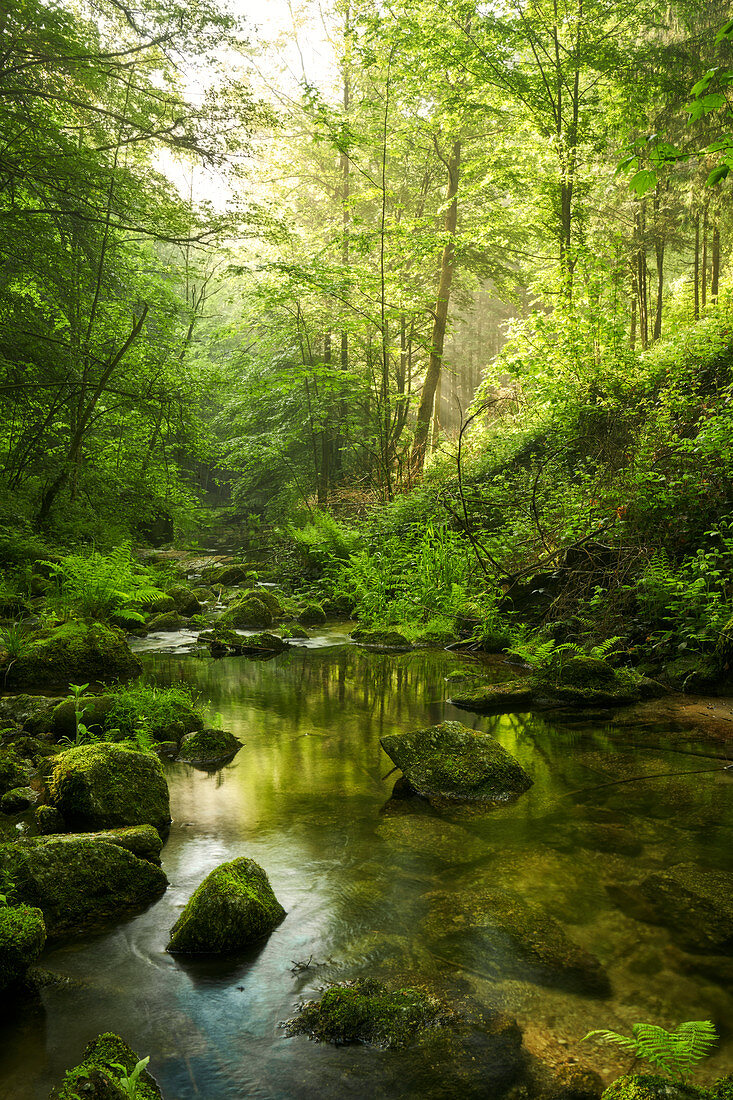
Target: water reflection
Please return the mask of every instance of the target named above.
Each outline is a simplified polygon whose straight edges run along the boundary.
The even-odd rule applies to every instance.
[[[367,974],[420,977],[482,1006],[506,1008],[519,1018],[531,1048],[588,1059],[578,1040],[593,1025],[627,1029],[640,1018],[664,1023],[709,1017],[722,1024],[733,1006],[714,969],[679,950],[665,929],[638,923],[615,907],[606,888],[678,862],[728,868],[732,823],[729,783],[716,774],[662,775],[703,766],[660,747],[636,749],[610,728],[560,728],[528,715],[476,718],[445,703],[446,675],[466,667],[466,659],[447,653],[374,654],[347,647],[295,649],[266,663],[231,657],[221,661],[161,654],[145,657],[148,673],[161,683],[186,682],[200,692],[212,722],[221,723],[245,743],[233,763],[212,776],[180,764],[169,767],[174,823],[163,858],[172,886],[153,908],[102,937],[49,952],[47,966],[73,982],[45,988],[42,1004],[0,1024],[0,1099],[41,1099],[91,1036],[104,1029],[119,1031],[151,1062],[169,1100],[333,1096],[358,1087],[370,1096],[400,1096],[392,1056],[364,1049],[335,1050],[285,1036],[279,1026],[301,996],[311,995],[327,980]],[[420,802],[389,802],[394,777],[378,738],[436,722],[447,716],[492,733],[521,761],[535,785],[515,803],[485,813],[459,808],[436,811]],[[245,854],[264,866],[289,916],[262,946],[232,961],[183,964],[164,953],[169,930],[194,888],[218,862]],[[613,993],[602,1000],[543,984],[507,935],[490,941],[473,911],[486,892],[499,890],[559,921],[574,944],[598,958],[610,980]],[[712,1066],[733,1068],[733,1052],[727,1043]],[[436,911],[444,924],[454,921],[451,936],[436,934]],[[459,897],[468,916],[451,912],[450,897]],[[642,774],[662,776],[642,782],[618,783]],[[294,963],[310,961],[309,967],[293,974]]]

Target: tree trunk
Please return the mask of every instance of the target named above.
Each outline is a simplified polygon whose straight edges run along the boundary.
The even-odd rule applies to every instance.
[[[708,221],[708,207],[706,202],[703,214],[702,241],[701,278],[701,307],[703,311],[706,307],[707,289],[707,253]]]
[[[442,253],[439,286],[432,330],[430,358],[418,409],[412,453],[412,462],[414,473],[419,474],[424,466],[425,454],[432,416],[436,390],[442,367],[444,346],[455,261],[455,239],[458,212],[457,195],[460,168],[461,146],[460,140],[455,140],[449,161],[444,161],[448,170],[447,205],[445,220],[446,242]]]
[[[720,232],[719,227],[716,223],[713,233],[712,252],[711,291],[711,302],[715,303],[718,299],[719,289],[720,261]]]
[[[700,219],[698,214],[695,219],[695,237],[694,260],[694,272],[693,276],[694,288],[694,319],[697,320],[700,314]]]

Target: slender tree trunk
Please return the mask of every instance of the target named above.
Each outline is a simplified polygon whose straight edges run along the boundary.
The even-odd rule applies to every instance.
[[[636,344],[637,316],[637,305],[638,295],[636,283],[636,275],[632,273],[632,288],[629,345],[632,350],[634,349]]]
[[[327,506],[329,494],[331,473],[331,434],[327,412],[322,409],[323,424],[321,435],[321,455],[320,470],[317,487],[317,496],[319,508]],[[324,339],[324,364],[330,367],[332,354],[331,336],[329,332]]]
[[[720,261],[720,231],[717,222],[713,231],[712,252],[711,291],[711,302],[715,303],[718,299],[719,289]]]
[[[446,242],[442,253],[439,286],[432,330],[430,358],[418,408],[412,454],[413,469],[417,475],[424,467],[425,453],[432,416],[436,390],[442,367],[444,346],[455,261],[455,240],[458,211],[457,197],[461,154],[461,140],[455,140],[449,160],[443,160],[448,171],[447,204],[445,219]]]
[[[697,320],[700,314],[700,219],[698,214],[695,219],[695,236],[694,259],[694,272],[693,276],[694,288],[694,319]]]
[[[707,257],[708,235],[708,206],[706,202],[703,214],[702,239],[701,279],[701,307],[703,311],[706,307],[707,291]]]

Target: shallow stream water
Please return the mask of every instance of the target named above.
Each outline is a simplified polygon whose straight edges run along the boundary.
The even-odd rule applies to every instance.
[[[647,741],[642,749],[613,727],[562,728],[530,715],[480,719],[447,704],[447,675],[473,666],[465,658],[445,652],[368,653],[331,636],[268,661],[232,657],[217,661],[174,652],[145,655],[146,674],[160,684],[185,682],[199,691],[210,723],[232,730],[245,744],[233,763],[213,775],[179,763],[167,766],[174,822],[162,858],[171,886],[156,905],[101,937],[56,947],[41,960],[50,971],[71,980],[46,986],[41,1000],[0,1021],[0,1100],[44,1100],[65,1069],[77,1062],[87,1041],[102,1030],[120,1032],[149,1063],[168,1100],[366,1096],[400,1098],[418,1094],[408,1087],[410,1055],[358,1047],[337,1048],[286,1035],[280,1024],[329,981],[365,976],[420,981],[483,1010],[501,1009],[519,1020],[528,1049],[555,1064],[576,1058],[612,1076],[626,1068],[606,1050],[579,1043],[586,1031],[599,1026],[627,1030],[639,1019],[670,1026],[682,1020],[712,1018],[723,1036],[721,1050],[709,1064],[708,1077],[733,1069],[732,995],[724,973],[681,950],[664,928],[633,921],[614,905],[607,889],[679,862],[730,870],[733,831],[731,780],[723,772],[698,772],[715,759],[696,759],[707,747]],[[495,734],[531,775],[535,785],[515,802],[488,811],[432,810],[423,803],[389,801],[395,778],[378,738],[436,723],[448,717]],[[169,930],[195,887],[214,866],[243,854],[263,865],[288,916],[268,939],[244,957],[225,961],[175,959],[164,952]],[[556,918],[573,941],[598,957],[610,978],[611,996],[589,995],[532,967],[507,937],[485,938],[459,915],[486,888],[516,896]],[[439,1084],[444,1067],[436,1066],[436,1087],[419,1095],[450,1096]],[[643,774],[660,776],[643,782],[617,783]]]

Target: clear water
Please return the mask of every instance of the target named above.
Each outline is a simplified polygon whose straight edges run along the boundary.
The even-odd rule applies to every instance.
[[[214,776],[181,764],[169,768],[174,823],[163,856],[171,886],[158,904],[103,936],[54,948],[43,960],[48,969],[71,980],[45,988],[41,1004],[29,1004],[0,1020],[0,1100],[42,1100],[92,1036],[105,1029],[121,1033],[150,1064],[168,1100],[368,1096],[415,1096],[398,1082],[410,1056],[358,1047],[334,1048],[287,1035],[279,1025],[327,981],[369,975],[400,980],[412,976],[475,1005],[506,1010],[520,1021],[528,1048],[555,1063],[575,1058],[611,1075],[624,1069],[605,1048],[589,1048],[578,1041],[592,1027],[627,1029],[638,1019],[671,1025],[681,1020],[713,1018],[723,1035],[722,1048],[702,1078],[733,1069],[733,1043],[727,1029],[733,998],[715,964],[704,974],[663,928],[637,923],[614,906],[605,888],[682,861],[729,870],[733,832],[730,778],[714,772],[603,786],[622,777],[697,770],[717,762],[690,756],[679,742],[631,744],[628,731],[563,729],[533,717],[476,718],[446,704],[446,674],[472,666],[449,653],[372,654],[344,644],[296,649],[266,662],[234,657],[219,661],[160,651],[146,655],[147,674],[162,683],[185,681],[200,691],[211,721],[232,730],[245,744],[235,761]],[[533,789],[512,804],[481,813],[388,803],[395,776],[379,744],[380,736],[430,725],[447,717],[490,731],[518,758],[534,779]],[[289,915],[269,939],[244,957],[225,961],[173,959],[164,952],[168,931],[196,885],[216,864],[244,854],[262,864]],[[555,987],[519,961],[509,940],[487,945],[469,928],[441,937],[440,920],[450,920],[450,897],[469,899],[484,887],[516,893],[561,921],[571,939],[600,958],[611,979],[613,993],[607,1000]]]

